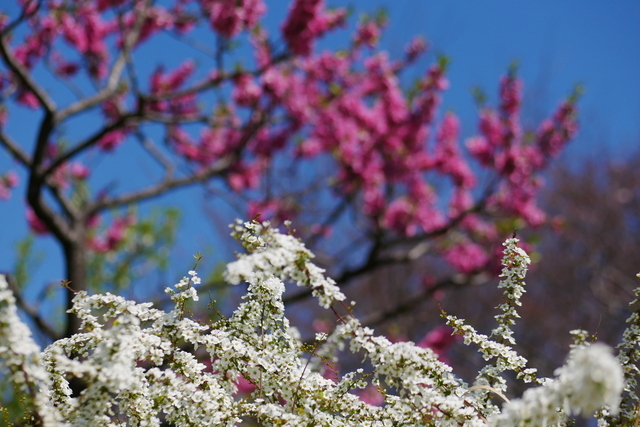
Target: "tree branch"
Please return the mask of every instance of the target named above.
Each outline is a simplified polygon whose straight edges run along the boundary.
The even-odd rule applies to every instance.
[[[8,150],[12,156],[16,159],[24,166],[31,169],[32,162],[28,155],[19,147],[17,143],[10,138],[9,135],[5,134],[1,129],[0,132],[0,145],[4,146]]]
[[[50,114],[56,110],[56,106],[53,100],[49,96],[45,90],[41,88],[31,76],[26,67],[19,63],[7,43],[4,36],[0,36],[0,53],[2,56],[5,63],[9,69],[27,89],[33,93],[36,97],[45,111]]]
[[[488,198],[493,193],[488,188],[482,198],[471,208],[461,213],[444,226],[430,232],[407,238],[400,238],[389,241],[380,241],[371,248],[367,260],[360,266],[354,269],[344,271],[341,275],[334,280],[343,288],[348,285],[354,278],[383,266],[412,261],[424,255],[429,248],[427,240],[443,235],[447,233],[458,225],[468,214],[480,212],[483,208]],[[289,304],[301,301],[311,296],[312,290],[305,289],[305,290],[283,298],[284,304]],[[387,250],[402,244],[413,244],[412,248],[404,251],[400,254],[390,255],[383,258],[378,257],[382,249]]]
[[[16,27],[26,19],[34,15],[40,8],[42,4],[43,0],[38,0],[36,5],[30,13],[27,13],[27,11],[31,2],[27,1],[23,7],[20,16],[13,21],[7,24],[0,32],[0,36],[4,36],[11,33],[15,27]]]
[[[1,273],[6,277],[9,288],[15,297],[17,306],[21,308],[33,321],[40,331],[54,341],[61,338],[60,334],[49,325],[44,320],[38,313],[36,309],[28,304],[23,298],[19,287],[13,275],[5,272],[6,273]]]
[[[106,126],[89,138],[61,154],[50,163],[42,173],[45,177],[51,174],[64,163],[70,160],[74,156],[96,144],[100,139],[110,132],[126,126],[130,121],[134,121],[138,118],[133,114],[127,114],[122,116],[114,122]]]
[[[251,123],[248,123],[245,128],[245,132],[235,151],[217,160],[214,165],[188,176],[174,179],[166,179],[158,185],[148,187],[142,190],[134,192],[111,199],[103,199],[89,206],[86,213],[90,217],[103,210],[141,201],[155,197],[167,191],[195,183],[196,182],[203,182],[208,180],[215,176],[224,174],[238,159],[242,151],[248,142],[268,119],[268,113],[262,116],[254,118]]]
[[[59,112],[56,117],[56,121],[61,121],[72,115],[76,114],[99,104],[114,96],[117,92],[123,71],[126,65],[130,50],[138,41],[143,22],[146,17],[146,12],[149,6],[149,1],[145,1],[145,7],[139,8],[135,8],[136,17],[136,21],[131,32],[128,33],[124,40],[121,52],[115,62],[107,79],[107,85],[92,97],[86,98],[78,101]]]

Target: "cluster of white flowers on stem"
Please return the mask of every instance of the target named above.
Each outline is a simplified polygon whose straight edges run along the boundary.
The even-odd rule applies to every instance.
[[[0,275],[0,364],[28,399],[30,422],[48,426],[159,426],[164,420],[178,426],[237,425],[250,418],[262,425],[382,426],[405,425],[446,426],[480,426],[561,425],[569,414],[592,414],[596,409],[603,423],[617,415],[624,381],[621,365],[604,345],[582,343],[574,348],[566,365],[557,370],[557,379],[539,380],[512,346],[516,343],[511,330],[516,318],[529,258],[517,245],[517,238],[506,240],[500,287],[504,289],[505,303],[499,306],[498,325],[489,338],[451,315],[447,320],[467,342],[476,344],[487,361],[495,360],[480,370],[475,384],[470,386],[455,376],[434,352],[409,342],[392,343],[354,319],[334,281],[324,276],[324,271],[312,263],[313,254],[293,235],[283,234],[266,223],[238,222],[232,226],[232,233],[248,251],[227,266],[226,279],[234,285],[244,281],[249,285],[243,300],[230,318],[203,325],[186,313],[185,304],[198,298],[196,287],[201,283],[194,269],[173,288],[166,289],[175,307],[167,312],[110,294],[92,295],[80,292],[75,295],[73,311],[82,319],[82,333],[57,341],[41,352],[16,313],[15,301],[4,279]],[[321,306],[335,311],[338,325],[329,334],[320,334],[311,347],[304,344],[286,316],[282,298],[286,281],[310,288]],[[336,359],[338,350],[347,349],[368,359],[374,371],[367,375],[361,368],[330,380],[321,374],[324,363]],[[491,401],[492,394],[506,398],[507,384],[501,374],[508,370],[516,371],[520,379],[533,384],[520,399],[513,399],[500,407]],[[377,407],[361,400],[354,391],[365,388],[370,380],[384,396],[384,403]],[[250,394],[238,394],[238,384],[242,379],[256,387]],[[69,381],[72,377],[83,384],[82,390],[72,390]],[[637,360],[635,353],[625,358]]]

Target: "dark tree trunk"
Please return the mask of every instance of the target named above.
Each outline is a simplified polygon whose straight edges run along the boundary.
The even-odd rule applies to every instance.
[[[72,301],[76,291],[86,290],[87,286],[87,270],[86,247],[84,243],[84,238],[79,238],[74,242],[64,244],[64,253],[66,265],[66,279],[70,282],[66,290],[67,304],[67,310],[72,309]],[[67,313],[67,324],[65,330],[64,336],[69,337],[77,333],[80,327],[80,320],[75,314]]]

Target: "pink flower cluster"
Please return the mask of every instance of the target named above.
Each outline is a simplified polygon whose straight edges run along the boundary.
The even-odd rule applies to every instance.
[[[98,253],[103,253],[117,249],[120,244],[125,239],[127,230],[136,223],[136,219],[134,215],[126,215],[126,216],[115,218],[109,227],[100,235],[92,235],[89,239],[89,247],[94,251]],[[92,223],[97,226],[99,221],[97,220]]]
[[[265,177],[282,165],[282,157],[305,164],[315,161],[332,162],[332,167],[322,171],[331,184],[330,197],[349,200],[367,225],[395,239],[432,232],[443,233],[454,223],[457,233],[444,236],[434,247],[456,270],[469,273],[481,268],[487,261],[486,251],[499,236],[487,216],[521,217],[531,226],[544,222],[544,214],[534,203],[541,181],[538,174],[577,132],[574,100],[565,101],[551,118],[542,122],[534,137],[525,136],[520,121],[523,85],[513,72],[501,79],[498,107],[483,107],[479,112],[478,134],[461,145],[460,123],[454,113],[438,114],[442,94],[448,87],[445,58],[432,65],[408,92],[402,86],[398,75],[428,48],[424,39],[413,39],[400,59],[394,60],[384,53],[372,53],[366,48],[376,46],[385,23],[378,19],[365,19],[357,24],[345,50],[313,54],[315,40],[345,21],[346,10],[326,11],[324,0],[293,0],[280,30],[289,50],[275,56],[264,28],[258,23],[266,10],[265,0],[175,0],[168,8],[123,0],[90,0],[74,2],[43,1],[40,11],[26,19],[30,29],[12,48],[18,62],[31,71],[40,60],[47,60],[61,77],[71,77],[83,71],[102,89],[113,54],[119,54],[134,27],[141,31],[133,49],[162,30],[187,31],[199,25],[212,28],[227,40],[246,30],[254,48],[255,66],[213,70],[204,80],[192,83],[196,70],[195,62],[188,60],[171,68],[161,65],[140,80],[148,78],[146,87],[135,79],[138,93],[124,86],[99,103],[107,126],[94,145],[105,151],[113,150],[125,141],[138,122],[165,125],[167,145],[181,158],[193,163],[201,171],[221,160],[232,160],[220,175],[232,192],[246,192],[250,217],[260,214],[262,218],[291,219],[301,211],[294,197],[281,201],[263,187]],[[88,179],[89,169],[73,158],[51,173],[52,184],[64,190],[77,180]],[[41,100],[17,79],[9,74],[0,78],[0,85],[12,85],[16,99],[25,106],[38,109]],[[479,197],[487,188],[480,188],[471,159],[490,171],[498,183],[492,194],[479,209]],[[113,229],[91,243],[95,251],[114,249],[128,222],[114,222]],[[212,89],[229,98],[204,117],[202,110]],[[0,181],[0,198],[12,188],[4,177]],[[318,225],[313,230],[325,234],[331,228]],[[42,229],[32,212],[33,229]],[[442,183],[441,192],[434,189],[434,182]]]
[[[262,87],[255,82],[252,76],[246,73],[241,73],[235,77],[234,81],[235,85],[232,96],[236,104],[240,106],[248,106],[255,105],[259,100],[262,94]]]
[[[295,0],[290,7],[289,14],[282,27],[283,36],[292,52],[298,55],[305,56],[309,55],[312,50],[314,41],[319,37],[336,26],[342,24],[346,15],[346,11],[342,9],[334,11],[326,11],[324,8],[324,0]]]
[[[209,0],[201,0],[200,2],[205,12],[209,17],[212,26],[218,33],[227,38],[232,38],[244,30],[253,28],[266,11],[266,6],[262,0],[237,0],[231,1]]]
[[[172,72],[165,73],[162,67],[158,67],[152,75],[150,79],[150,89],[152,95],[159,96],[173,92],[182,87],[195,70],[195,63],[191,60],[187,60]],[[151,102],[149,108],[151,111],[165,113],[178,116],[196,114],[199,110],[196,101],[196,95],[192,93]]]
[[[90,172],[87,166],[79,162],[74,162],[70,163],[65,163],[56,169],[51,176],[52,183],[61,189],[68,189],[73,181],[78,180],[84,180],[88,178]]]
[[[359,24],[356,30],[356,33],[354,43],[355,46],[359,46],[364,45],[372,48],[375,47],[380,37],[381,32],[378,23],[372,20],[368,20]]]
[[[454,335],[454,330],[449,326],[443,325],[435,328],[426,334],[422,340],[417,343],[417,347],[429,348],[435,352],[443,362],[449,364],[450,362],[447,357],[447,353],[456,341],[460,340],[460,335]]]
[[[499,112],[485,107],[480,113],[480,135],[469,139],[466,144],[470,152],[482,165],[493,169],[504,178],[497,193],[491,200],[491,205],[509,214],[521,217],[531,225],[538,225],[545,221],[545,215],[535,204],[535,196],[541,184],[541,180],[537,175],[547,164],[551,157],[555,157],[577,131],[577,123],[575,119],[575,107],[572,101],[563,102],[551,119],[543,121],[533,142],[524,140],[519,118],[522,93],[522,82],[512,74],[501,79],[500,95],[501,99]]]
[[[97,253],[103,253],[117,249],[126,237],[127,230],[135,224],[136,220],[135,216],[130,215],[115,218],[107,229],[100,234],[97,234],[96,230],[101,221],[99,216],[92,217],[87,220],[86,225],[89,231],[89,236],[87,239],[87,247],[91,250]],[[30,207],[26,208],[26,217],[29,228],[32,232],[38,235],[44,235],[49,234],[49,230],[45,223],[40,219]]]
[[[11,195],[11,189],[17,187],[19,180],[17,173],[13,171],[10,171],[0,176],[0,200],[8,200]]]
[[[109,58],[108,50],[105,41],[106,37],[117,29],[115,22],[106,22],[103,20],[99,10],[93,3],[87,2],[83,2],[76,7],[72,14],[65,11],[60,14],[60,23],[62,33],[67,42],[73,46],[82,56],[88,67],[88,71],[91,76],[95,78],[105,78],[107,71],[107,65]]]
[[[49,230],[44,221],[42,221],[30,207],[27,207],[25,215],[29,228],[34,234],[39,235],[44,235],[49,233]]]

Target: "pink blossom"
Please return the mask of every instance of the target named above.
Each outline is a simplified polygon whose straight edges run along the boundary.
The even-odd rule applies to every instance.
[[[420,36],[415,36],[411,41],[405,50],[407,57],[407,61],[410,62],[414,61],[419,55],[426,51],[428,47],[427,43],[424,38]]]
[[[64,78],[70,77],[76,74],[79,69],[79,64],[62,60],[58,60],[55,64],[55,70],[56,74]]]
[[[311,225],[311,233],[315,235],[318,235],[323,237],[327,237],[331,236],[332,232],[333,231],[331,226],[327,225],[317,224],[318,223]]]
[[[297,55],[306,56],[311,53],[314,40],[325,32],[343,21],[345,14],[342,10],[331,12],[324,12],[324,0],[294,0],[290,7],[288,16],[282,26],[282,30],[283,36],[291,50]]]
[[[87,179],[90,173],[90,172],[89,168],[85,165],[79,162],[74,162],[70,164],[69,170],[70,174],[73,178],[81,180]]]
[[[196,26],[197,22],[197,17],[185,10],[184,5],[182,1],[178,1],[171,10],[170,12],[173,17],[173,24],[176,31],[182,34],[188,33]]]
[[[172,72],[165,74],[162,67],[158,67],[151,77],[151,93],[158,94],[167,93],[175,90],[182,86],[191,75],[195,69],[195,64],[193,60],[186,60]]]
[[[89,241],[90,247],[96,252],[101,253],[111,251],[117,248],[126,236],[126,232],[135,222],[135,216],[131,215],[128,215],[116,218],[105,232],[103,236],[92,236]]]
[[[146,40],[151,36],[159,31],[172,29],[174,25],[174,15],[169,12],[164,8],[155,6],[157,7],[151,7],[147,9],[137,42],[139,44]],[[125,24],[130,30],[135,25],[136,19],[135,12],[130,12],[125,18]]]
[[[412,208],[405,198],[400,198],[393,201],[386,210],[384,218],[384,226],[393,230],[399,234],[405,236],[411,236],[415,234],[417,230],[416,225],[413,221],[414,217]]]
[[[18,99],[17,97],[18,102],[30,108],[35,109],[39,107],[40,103],[38,99],[33,92],[26,90],[20,90],[18,93]]]
[[[548,157],[554,157],[558,155],[564,147],[568,141],[574,137],[578,129],[578,125],[575,119],[575,106],[571,103],[566,101],[560,104],[552,119],[544,120],[540,125],[537,132],[538,145],[542,154]]]
[[[321,375],[326,379],[333,380],[336,384],[340,380],[339,367],[338,363],[330,361],[325,361],[322,365]]]
[[[18,185],[19,181],[19,178],[16,172],[12,171],[8,171],[4,176],[0,177],[0,182],[1,182],[6,186],[9,188],[14,188]]]
[[[325,319],[319,319],[317,318],[312,321],[312,327],[315,333],[319,332],[328,333],[330,333],[329,332],[333,326],[331,322]]]
[[[223,36],[227,38],[232,38],[243,30],[253,28],[261,17],[266,11],[266,7],[262,0],[245,0],[229,1],[207,0],[202,2],[207,13],[209,14],[212,27]]]
[[[259,68],[266,68],[271,62],[271,49],[268,40],[268,35],[266,31],[262,26],[259,26],[254,28],[249,37],[251,43],[254,49],[254,54],[256,62]]]
[[[480,111],[480,118],[479,127],[482,134],[486,139],[487,143],[495,147],[502,145],[503,135],[502,125],[498,116],[493,109],[485,108]]]
[[[523,218],[529,226],[536,227],[542,225],[546,219],[546,214],[539,208],[535,204],[533,200],[521,207],[518,212]]]
[[[106,151],[111,151],[117,147],[126,139],[127,135],[127,131],[123,129],[117,129],[111,131],[107,133],[98,141],[98,145],[101,150]]]
[[[248,73],[242,73],[234,79],[235,86],[232,95],[234,100],[238,105],[245,106],[249,106],[255,104],[259,99],[262,94],[262,89],[253,79]]]
[[[48,229],[44,222],[38,217],[36,215],[34,211],[29,207],[27,207],[26,212],[26,216],[27,222],[31,231],[38,235],[44,235],[49,233]]]
[[[494,154],[493,147],[489,144],[487,139],[483,136],[477,136],[466,139],[466,146],[471,154],[484,166],[492,166],[494,158]]]
[[[80,52],[83,53],[87,51],[88,47],[88,42],[87,37],[82,27],[78,22],[74,20],[70,14],[63,14],[61,20],[61,25],[65,39],[72,45]]]
[[[90,229],[93,229],[97,227],[101,224],[101,216],[97,214],[88,218],[86,222],[86,226]]]
[[[0,199],[5,200],[9,200],[11,193],[11,189],[17,187],[19,180],[18,175],[13,171],[9,171],[0,177]]]
[[[367,215],[376,216],[384,209],[385,201],[384,195],[381,189],[377,186],[365,186],[363,193],[363,212]]]
[[[463,219],[461,223],[462,228],[474,234],[473,235],[488,241],[496,241],[498,238],[498,234],[497,227],[494,223],[490,221],[486,221],[482,219],[478,215],[469,213]]]
[[[441,212],[431,205],[427,203],[419,203],[415,209],[415,222],[426,232],[431,232],[445,226],[446,220]]]
[[[244,377],[244,376],[240,375],[237,377],[236,384],[238,389],[237,393],[243,395],[248,395],[252,393],[252,392],[256,390],[256,385],[249,381]]]
[[[115,96],[103,102],[101,105],[102,112],[105,117],[111,122],[118,120],[121,116],[121,105],[122,101],[121,97]]]
[[[201,145],[200,162],[207,163],[214,159],[222,157],[232,152],[236,147],[237,138],[233,132],[221,126],[202,130],[200,137]]]
[[[364,402],[370,405],[375,406],[381,406],[385,401],[384,395],[380,393],[377,387],[369,383],[366,388],[359,392],[358,397]]]
[[[263,201],[249,201],[248,206],[248,218],[259,218],[259,221],[270,220],[274,220],[277,222],[282,222],[291,218],[293,213],[287,203],[274,199]]]
[[[444,69],[439,65],[432,65],[427,71],[427,78],[425,84],[426,88],[433,88],[437,90],[442,91],[447,90],[449,86],[449,82],[444,75]]]
[[[500,86],[501,108],[506,114],[511,115],[519,113],[522,97],[522,81],[514,76],[503,76],[500,82]]]
[[[270,93],[275,98],[279,100],[284,96],[286,92],[288,87],[288,83],[287,78],[284,74],[282,70],[272,67],[267,70],[262,76],[262,83],[266,92]]]
[[[459,337],[453,334],[453,330],[450,326],[442,325],[433,329],[424,336],[417,344],[418,347],[429,348],[435,352],[443,363],[450,363],[445,355]]]
[[[151,93],[154,95],[161,95],[173,92],[180,88],[192,74],[195,68],[195,63],[191,60],[187,60],[172,72],[165,74],[162,67],[158,67],[152,75],[150,81]],[[149,108],[153,111],[170,113],[178,115],[186,115],[196,113],[200,107],[197,106],[195,94],[189,93],[182,96],[165,99],[161,99],[150,103]]]
[[[354,42],[356,46],[366,45],[372,48],[376,45],[380,36],[380,29],[374,20],[370,20],[359,24],[356,30],[356,34]]]
[[[306,158],[313,157],[319,154],[323,151],[323,146],[321,141],[317,138],[313,137],[309,137],[296,146],[295,151],[295,155],[299,157],[304,157]]]
[[[68,163],[63,163],[53,171],[51,175],[51,179],[54,185],[62,189],[66,189],[70,186],[69,175],[69,168]]]
[[[181,128],[177,126],[171,126],[168,130],[168,139],[179,154],[190,160],[196,160],[200,159],[200,151],[189,134]]]
[[[116,7],[124,3],[127,0],[97,0],[97,7],[99,11],[103,11],[108,8],[112,7]]]
[[[235,164],[231,169],[231,171],[228,176],[228,182],[233,191],[240,191],[245,189],[256,188],[259,184],[262,174],[263,166],[261,162],[257,161],[250,163],[240,162]]]
[[[456,186],[466,188],[472,188],[475,184],[475,177],[468,163],[461,158],[458,145],[459,121],[455,115],[448,113],[445,116],[438,130],[436,141],[437,143],[435,151],[436,165],[441,172],[451,176]]]
[[[450,202],[450,216],[455,217],[462,214],[470,209],[473,205],[473,198],[470,192],[466,189],[462,187],[458,187],[454,189],[453,195]]]
[[[465,241],[457,244],[445,250],[443,255],[445,260],[456,269],[464,273],[471,273],[484,267],[489,260],[489,258],[485,250],[477,244],[469,241]]]
[[[84,2],[75,9],[73,14],[65,12],[61,14],[60,23],[64,37],[71,45],[75,47],[82,56],[87,64],[90,76],[94,78],[102,78],[106,75],[109,56],[105,41],[108,34],[114,31],[117,26],[106,23],[102,18],[96,4],[89,2]]]

